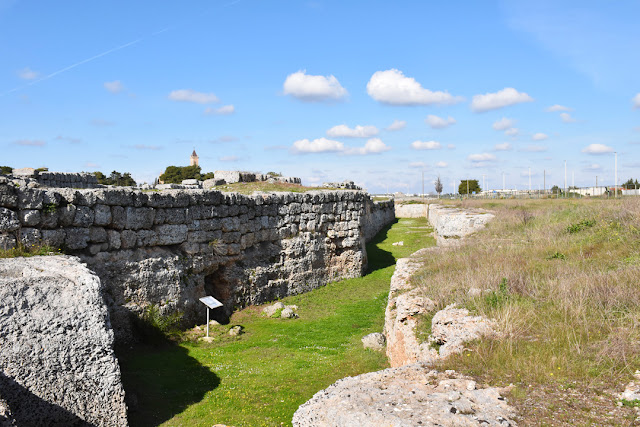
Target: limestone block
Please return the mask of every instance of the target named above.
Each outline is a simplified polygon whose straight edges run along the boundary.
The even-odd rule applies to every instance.
[[[374,350],[378,350],[378,351],[386,349],[386,339],[384,334],[376,332],[377,333],[372,333],[365,336],[361,339],[363,344],[364,348],[370,348]]]
[[[114,189],[109,189],[99,192],[100,196],[97,198],[96,202],[102,204],[113,206],[130,206],[134,204],[134,197],[132,189],[122,188],[112,188]]]
[[[126,221],[125,224],[125,228],[133,230],[144,229],[148,229],[153,226],[154,216],[154,208],[143,208],[127,207],[125,210]]]
[[[118,231],[112,230],[107,230],[109,248],[115,250],[120,249],[121,245],[120,233]]]
[[[227,182],[223,179],[218,179],[214,178],[212,179],[208,179],[204,181],[203,180],[202,187],[205,189],[210,189],[215,187],[221,185],[225,184]]]
[[[13,176],[21,178],[28,178],[37,176],[37,171],[33,168],[25,167],[27,168],[19,168],[13,169],[12,174]]]
[[[8,180],[6,178],[0,177],[0,206],[12,208],[17,207],[18,202],[18,198],[15,187],[13,185],[7,184]]]
[[[98,243],[107,242],[108,238],[107,233],[105,229],[101,227],[90,227],[89,230],[89,238],[91,242],[96,242]]]
[[[237,255],[241,253],[242,249],[240,245],[241,244],[233,243],[228,245],[227,246],[227,255]]]
[[[137,235],[135,231],[127,230],[123,230],[120,234],[121,244],[121,248],[124,249],[129,249],[135,247],[135,245],[137,241]]]
[[[9,232],[14,231],[19,229],[21,225],[16,212],[0,206],[0,232]]]
[[[226,217],[228,218],[223,218],[221,221],[221,228],[223,232],[227,232],[236,231],[240,229],[240,222],[238,218],[236,217]]]
[[[65,241],[65,245],[68,249],[75,250],[83,249],[87,247],[89,239],[89,230],[86,228],[68,228],[66,231]]]
[[[40,190],[36,189],[29,189],[27,190],[23,190],[18,192],[18,202],[21,209],[42,209],[43,205],[43,197],[44,193]]]
[[[214,174],[214,178],[218,180],[223,180],[227,183],[235,183],[240,182],[241,178],[240,177],[240,172],[238,171],[215,171]]]
[[[56,248],[60,248],[64,243],[66,235],[64,230],[59,229],[51,230],[46,229],[41,231],[42,243]]]
[[[111,217],[111,208],[108,206],[103,204],[99,204],[94,207],[94,224],[102,226],[111,224],[112,215]]]
[[[72,225],[78,227],[88,227],[93,224],[94,220],[94,210],[87,206],[77,206],[74,218]]]
[[[153,229],[157,232],[157,245],[168,245],[179,244],[187,240],[187,226],[183,224],[179,225],[174,225],[167,224],[163,225],[157,226]]]
[[[201,230],[197,231],[189,231],[186,239],[188,242],[203,243],[208,243],[215,239],[216,233],[213,231],[208,231]]]
[[[41,233],[39,229],[33,228],[22,228],[20,232],[20,241],[25,247],[29,247],[34,246],[39,244],[41,240]]]
[[[222,241],[227,244],[234,243],[238,243],[240,242],[241,234],[238,232],[226,232],[228,233],[223,233],[222,237]]]
[[[151,230],[139,230],[136,234],[137,238],[136,239],[136,243],[138,247],[153,246],[158,244],[159,235],[155,232]]]
[[[71,204],[57,208],[57,212],[59,219],[60,225],[67,227],[72,225],[75,218],[76,206],[72,204]]]
[[[181,184],[183,185],[196,186],[200,186],[200,181],[199,181],[196,179],[185,179],[187,180],[182,180]]]
[[[120,230],[124,229],[126,225],[126,212],[124,207],[118,206],[111,206],[111,215],[112,219],[111,223],[113,228]]]
[[[255,234],[253,233],[247,233],[241,237],[241,241],[240,243],[242,248],[244,249],[250,247],[254,244],[255,240]]]
[[[59,216],[58,209],[51,211],[43,211],[41,215],[40,222],[40,227],[46,229],[50,229],[57,228],[59,221]]]

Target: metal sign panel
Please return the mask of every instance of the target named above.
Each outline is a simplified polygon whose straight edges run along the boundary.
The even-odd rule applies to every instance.
[[[211,296],[206,296],[198,299],[208,307],[208,308],[213,309],[224,306],[223,305],[223,304]]]

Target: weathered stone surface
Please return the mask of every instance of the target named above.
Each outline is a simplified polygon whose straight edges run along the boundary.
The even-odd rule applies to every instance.
[[[385,349],[386,345],[386,339],[384,334],[376,332],[377,333],[372,333],[365,336],[361,340],[363,344],[364,348],[368,348],[379,351]]]
[[[214,178],[212,179],[208,179],[204,181],[203,181],[202,185],[204,189],[211,189],[217,186],[225,184],[227,182],[223,179],[218,179]]]
[[[516,426],[514,410],[501,395],[501,390],[494,388],[478,389],[474,381],[452,371],[438,372],[416,363],[397,368],[393,368],[339,380],[328,388],[317,393],[308,401],[299,407],[293,417],[292,423],[294,427],[314,427],[318,426],[331,427],[354,426],[370,427],[389,426],[401,427],[408,426],[470,426],[479,425]]]
[[[278,310],[282,310],[286,307],[285,306],[282,302],[278,301],[273,304],[263,308],[262,312],[268,317],[272,317]]]
[[[108,205],[99,204],[94,207],[94,222],[96,225],[103,226],[107,225],[111,223],[111,209]]]
[[[20,219],[21,223],[25,226],[35,226],[39,224],[41,218],[41,214],[39,210],[21,210],[20,213]]]
[[[428,205],[426,204],[399,204],[399,203],[395,205],[395,214],[397,218],[426,218]]]
[[[20,227],[20,222],[16,213],[16,212],[0,206],[0,232],[9,232],[18,230]]]
[[[110,328],[107,310],[103,302],[100,280],[73,257],[50,257],[0,259],[0,365],[0,397],[7,402],[16,425],[73,425],[124,426],[128,424],[119,367],[113,351],[113,334]]]
[[[166,225],[155,226],[155,230],[157,234],[157,245],[170,245],[182,243],[186,240],[188,230],[186,225],[170,225],[168,224]]]
[[[494,321],[478,316],[470,316],[468,310],[455,308],[455,303],[437,312],[432,319],[432,332],[429,338],[429,342],[439,345],[439,356],[445,358],[452,354],[460,353],[463,351],[465,343],[485,337],[493,337],[499,335],[496,331],[497,327]]]
[[[460,243],[460,239],[485,227],[488,222],[495,216],[487,211],[479,210],[465,210],[448,207],[436,204],[432,204],[428,206],[428,218],[430,223],[434,228],[435,235],[439,246],[454,246]]]
[[[287,319],[297,318],[298,316],[294,309],[289,306],[286,306],[281,312],[280,318]]]

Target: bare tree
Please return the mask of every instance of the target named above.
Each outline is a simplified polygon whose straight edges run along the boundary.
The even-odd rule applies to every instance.
[[[441,181],[439,175],[434,183],[435,185],[435,190],[438,194],[438,199],[440,195],[440,194],[443,190],[443,185]]]

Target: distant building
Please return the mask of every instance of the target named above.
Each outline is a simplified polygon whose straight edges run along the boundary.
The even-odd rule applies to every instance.
[[[194,148],[192,155],[190,157],[190,166],[199,166],[199,158]]]

